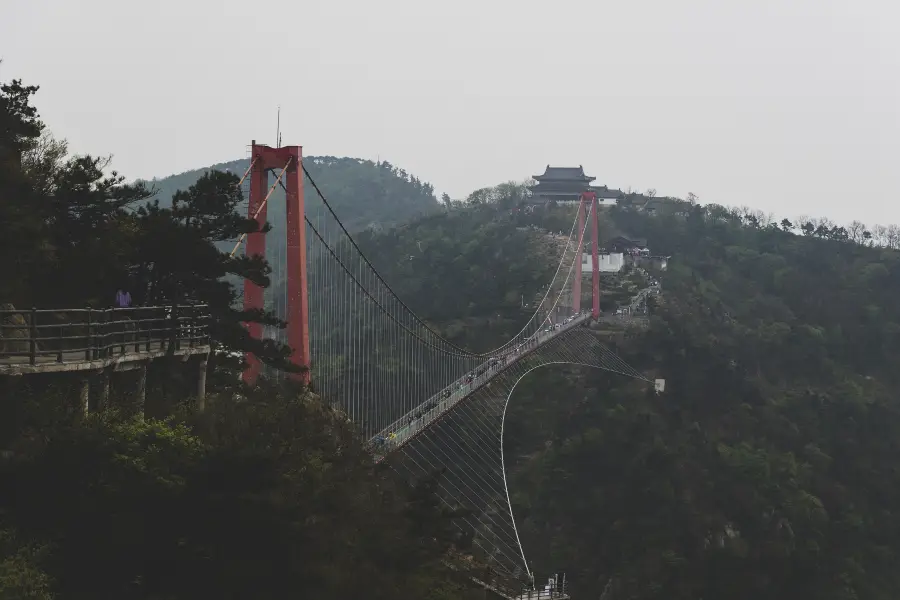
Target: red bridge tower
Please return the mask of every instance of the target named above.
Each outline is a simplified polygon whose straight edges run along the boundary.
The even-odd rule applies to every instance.
[[[600,295],[599,284],[599,233],[598,202],[596,193],[589,191],[584,191],[581,195],[578,210],[578,239],[576,249],[576,258],[574,278],[572,285],[573,311],[578,314],[581,310],[581,289],[583,273],[582,268],[583,243],[586,215],[591,214],[592,248],[592,315],[595,320],[600,316],[599,302]]]
[[[287,285],[287,340],[293,351],[290,362],[304,370],[291,377],[309,383],[310,352],[305,225],[305,211],[303,191],[302,146],[290,146],[275,148],[264,145],[258,145],[253,140],[252,145],[248,217],[257,221],[261,228],[266,223],[268,195],[272,192],[268,188],[269,171],[275,169],[283,170],[286,191]],[[264,289],[245,279],[244,286],[244,310],[264,308]],[[266,234],[257,232],[247,235],[246,256],[260,255],[264,257],[266,253]],[[255,382],[261,370],[261,364],[257,357],[248,353],[247,358],[249,364],[243,375],[244,382],[250,384]],[[262,336],[262,324],[249,322],[248,329],[251,337],[258,339]]]

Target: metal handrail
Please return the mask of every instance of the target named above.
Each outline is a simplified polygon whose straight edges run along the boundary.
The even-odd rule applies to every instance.
[[[100,309],[91,308],[61,309],[0,310],[0,360],[26,358],[32,366],[48,357],[55,357],[56,362],[77,362],[108,359],[120,354],[162,351],[208,345],[210,313],[206,304],[176,305],[148,306]]]

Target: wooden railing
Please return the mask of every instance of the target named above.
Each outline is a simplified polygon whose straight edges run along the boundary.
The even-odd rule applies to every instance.
[[[209,342],[209,313],[207,305],[173,305],[125,308],[101,309],[54,309],[0,310],[0,362],[27,362],[33,365],[48,361],[73,362],[103,360],[130,353],[141,353],[206,346]]]

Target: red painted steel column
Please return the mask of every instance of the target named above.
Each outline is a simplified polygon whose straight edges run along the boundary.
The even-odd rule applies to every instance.
[[[576,260],[574,278],[572,285],[572,306],[574,315],[580,313],[581,309],[581,297],[583,270],[582,272],[583,244],[583,237],[585,226],[585,207],[583,202],[579,202],[578,211],[578,227],[576,237],[577,241],[576,252]]]
[[[592,275],[593,297],[593,318],[598,319],[600,315],[599,300],[600,300],[599,277],[599,218],[598,214],[599,210],[596,194],[588,193],[592,209]]]
[[[288,344],[292,348],[291,363],[304,368],[304,372],[292,375],[293,379],[308,383],[310,379],[309,367],[310,363],[309,316],[304,196],[303,192],[302,149],[299,145],[286,148],[290,156],[290,162],[286,174],[286,219],[287,253],[286,263],[287,273],[287,332]]]
[[[250,161],[254,161],[250,176],[250,187],[248,207],[248,218],[253,218],[266,196],[268,184],[268,173],[263,159],[261,155],[265,147],[256,145],[254,140]],[[259,309],[264,309],[264,289],[245,279],[244,284],[244,310]],[[249,234],[247,238],[245,254],[249,256],[259,255],[265,257],[266,246],[265,233],[258,232]],[[249,365],[243,374],[243,381],[251,386],[255,382],[261,370],[261,364],[256,357],[248,353],[246,357]],[[247,323],[247,328],[251,337],[255,339],[261,339],[263,328],[261,323]],[[267,207],[264,206],[255,219],[261,228],[265,225],[267,217]]]

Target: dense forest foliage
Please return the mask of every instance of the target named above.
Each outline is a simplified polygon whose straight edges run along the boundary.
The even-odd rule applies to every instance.
[[[485,352],[517,333],[530,317],[546,286],[552,279],[561,254],[559,245],[538,232],[519,227],[513,215],[495,206],[476,205],[469,208],[446,210],[384,232],[365,232],[359,238],[359,246],[397,294],[414,311],[436,325],[448,339],[464,347]]]
[[[470,588],[463,577],[444,566],[446,552],[456,540],[450,519],[427,486],[409,491],[386,471],[376,471],[348,422],[307,395],[263,388],[237,403],[228,397],[211,398],[211,407],[200,417],[186,410],[166,420],[126,420],[110,412],[74,422],[41,423],[40,439],[18,440],[16,457],[0,464],[0,598],[282,598],[300,593],[319,598],[465,598]],[[45,393],[44,403],[55,398]]]
[[[239,364],[211,360],[206,410],[199,414],[178,373],[177,359],[154,362],[150,370],[145,419],[128,411],[127,372],[113,381],[110,410],[86,416],[77,407],[78,374],[3,379],[0,388],[0,598],[282,598],[295,593],[320,598],[471,598],[472,588],[466,572],[478,564],[455,559],[454,548],[466,548],[428,480],[411,487],[387,470],[375,468],[354,427],[303,387],[267,385],[245,390],[237,381]],[[127,184],[102,158],[69,155],[65,144],[46,132],[31,101],[37,89],[14,81],[0,87],[0,234],[6,259],[0,262],[0,306],[17,307],[110,306],[116,289],[129,289],[138,303],[200,302],[210,305],[213,346],[252,351],[276,365],[287,349],[249,339],[241,322],[278,323],[273,315],[234,309],[236,293],[228,277],[248,278],[267,287],[270,268],[264,260],[228,257],[217,248],[256,227],[235,211],[243,200],[235,174],[211,170],[161,204],[143,184]]]
[[[892,248],[891,227],[839,226],[822,219],[772,220],[752,211],[674,202],[653,214],[624,206],[603,213],[601,228],[607,236],[621,234],[648,239],[654,253],[672,256],[667,272],[658,273],[665,293],[654,306],[650,330],[615,338],[616,351],[647,374],[667,379],[667,390],[659,396],[643,385],[610,374],[577,368],[536,371],[513,399],[507,426],[506,451],[511,460],[513,500],[527,555],[538,566],[567,569],[576,597],[631,598],[888,598],[897,595],[900,480],[893,465],[900,459],[900,417],[896,397],[900,310],[894,301],[900,285],[900,254]],[[489,303],[503,298],[488,286],[460,291],[456,271],[445,267],[447,246],[463,249],[482,232],[516,223],[557,230],[572,211],[550,208],[519,215],[494,200],[457,213],[432,217],[381,237],[380,260],[406,270],[405,285],[416,286],[417,309],[424,318],[453,321],[444,299],[472,295],[473,323],[486,321]],[[483,238],[461,268],[477,270],[490,263],[491,243]],[[502,331],[479,335],[486,345],[502,341]],[[458,229],[450,228],[455,217],[470,223]],[[436,251],[416,254],[418,242]]]
[[[667,379],[667,391],[659,396],[612,375],[575,370],[538,376],[511,407],[520,449],[514,488],[526,546],[537,563],[566,567],[579,594],[614,600],[621,598],[895,598],[900,537],[900,479],[894,466],[900,458],[900,412],[895,396],[899,312],[894,298],[900,281],[900,253],[873,245],[869,235],[853,241],[839,232],[780,223],[764,227],[754,215],[716,206],[694,206],[687,217],[616,209],[608,215],[615,226],[649,240],[655,252],[673,255],[668,272],[661,274],[664,293],[649,330],[618,348],[637,367]]]

